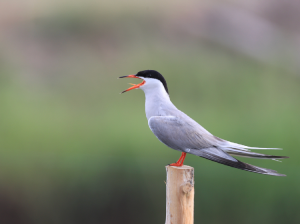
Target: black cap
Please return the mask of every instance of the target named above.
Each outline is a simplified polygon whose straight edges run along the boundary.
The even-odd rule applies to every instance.
[[[166,81],[162,75],[158,72],[154,70],[144,70],[139,72],[135,75],[139,77],[151,78],[159,80],[163,85],[167,93],[169,94],[167,85]]]

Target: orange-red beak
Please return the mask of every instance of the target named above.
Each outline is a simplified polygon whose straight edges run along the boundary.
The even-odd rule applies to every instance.
[[[130,84],[133,85],[133,86],[123,91],[122,93],[129,91],[133,89],[139,88],[141,86],[145,84],[145,83],[144,79],[143,82],[139,84]],[[122,76],[118,78],[135,78],[142,79],[134,75],[129,75],[127,76]]]

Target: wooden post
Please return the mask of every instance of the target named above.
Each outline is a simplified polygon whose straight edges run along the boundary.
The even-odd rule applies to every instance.
[[[189,166],[183,165],[182,167],[166,166],[167,177],[166,186],[166,220],[165,224],[194,224],[194,168]]]

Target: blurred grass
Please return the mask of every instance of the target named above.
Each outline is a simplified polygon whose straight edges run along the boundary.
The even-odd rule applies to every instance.
[[[28,68],[9,66],[1,69],[0,108],[0,145],[1,149],[0,166],[0,196],[5,194],[20,207],[16,214],[25,213],[22,223],[156,223],[164,221],[165,211],[165,165],[175,161],[179,158],[179,153],[161,144],[149,130],[144,112],[144,94],[141,90],[119,95],[121,91],[128,87],[127,81],[116,79],[120,76],[132,74],[145,69],[159,70],[167,80],[173,103],[215,135],[231,141],[251,146],[284,148],[284,151],[271,151],[267,153],[292,157],[279,163],[273,161],[241,159],[252,164],[277,170],[288,175],[286,178],[272,177],[245,172],[220,165],[191,155],[187,156],[186,164],[195,167],[196,194],[195,199],[195,222],[212,223],[298,223],[300,219],[297,210],[299,206],[299,154],[297,147],[299,143],[300,85],[299,78],[283,70],[256,62],[207,42],[192,41],[179,45],[162,37],[153,25],[154,34],[140,25],[131,25],[132,18],[127,18],[103,30],[99,28],[100,37],[107,36],[108,42],[99,48],[82,41],[82,30],[54,38],[59,45],[72,37],[73,42],[62,46],[68,50],[59,51],[60,62],[53,72],[58,75],[53,77],[37,77],[38,82],[27,80],[23,73],[32,71]],[[54,31],[42,24],[47,37],[69,29],[54,21]],[[38,35],[44,33],[43,29],[37,28]],[[122,29],[122,24],[127,24],[130,29]]]

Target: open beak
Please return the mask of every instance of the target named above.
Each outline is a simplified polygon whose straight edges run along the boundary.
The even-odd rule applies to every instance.
[[[139,84],[130,84],[133,85],[133,86],[123,91],[122,93],[129,91],[133,89],[134,89],[138,88],[146,83],[143,79],[143,82]],[[118,78],[135,78],[142,79],[134,75],[129,75],[127,76],[122,76]]]

